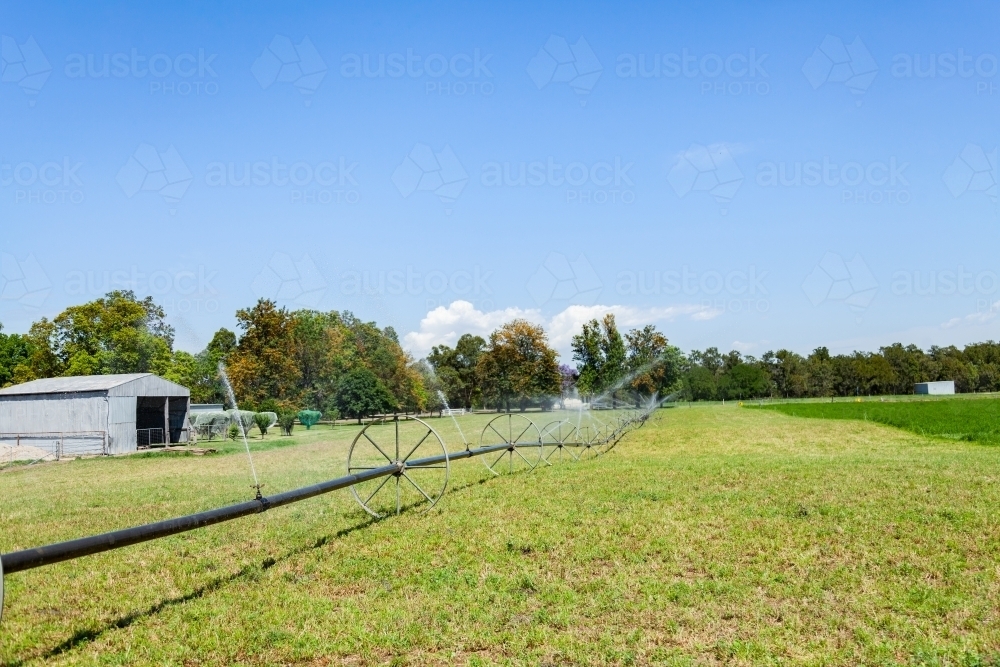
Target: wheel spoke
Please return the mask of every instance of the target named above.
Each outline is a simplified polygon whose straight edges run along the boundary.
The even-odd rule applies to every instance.
[[[428,430],[424,435],[410,451],[402,460],[404,462],[409,459],[409,458],[417,449],[427,438],[432,432],[429,428]]]
[[[396,514],[399,515],[401,511],[400,494],[400,477],[395,475],[396,481]]]
[[[517,437],[512,440],[511,439],[511,444],[514,444],[518,442],[523,434],[527,432],[533,425],[530,421],[529,424]]]
[[[503,450],[500,455],[489,467],[492,469],[499,463],[507,452],[507,450]]]
[[[412,485],[432,504],[435,502],[418,484],[408,476],[404,470],[403,475],[410,483]]]
[[[387,475],[380,484],[376,488],[369,497],[365,500],[363,504],[367,505],[383,486],[388,482],[391,477]]]
[[[508,442],[504,437],[492,424],[492,422],[490,422],[489,427],[491,429],[500,437],[502,442]]]
[[[516,447],[513,451],[530,467],[528,468],[532,468],[534,467],[520,452]]]
[[[368,436],[367,431],[364,431],[363,434],[366,439],[387,459],[391,464],[393,461],[382,449],[377,443],[376,443]]]

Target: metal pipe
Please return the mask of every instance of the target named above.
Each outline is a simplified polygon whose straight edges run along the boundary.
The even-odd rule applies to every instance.
[[[4,573],[10,574],[93,554],[104,552],[244,517],[348,487],[354,484],[398,473],[404,469],[404,464],[392,464],[281,493],[203,512],[101,534],[0,555],[0,564]],[[406,462],[405,467],[418,467],[439,464],[447,460],[469,458],[509,448],[507,443]]]

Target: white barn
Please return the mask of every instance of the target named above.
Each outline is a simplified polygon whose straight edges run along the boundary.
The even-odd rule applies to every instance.
[[[954,381],[934,381],[930,382],[915,383],[914,390],[914,394],[939,395],[950,395],[955,394],[955,386]]]
[[[36,380],[0,390],[0,441],[9,446],[28,445],[54,451],[57,455],[84,454],[120,454],[136,451],[140,445],[187,442],[190,395],[189,389],[149,373],[66,377]]]

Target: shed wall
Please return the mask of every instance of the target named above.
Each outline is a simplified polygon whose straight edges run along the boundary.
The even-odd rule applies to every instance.
[[[109,396],[109,453],[118,454],[136,451],[137,447],[136,434],[136,396]]]
[[[108,431],[108,403],[106,395],[102,392],[87,392],[83,393],[24,395],[13,395],[4,397],[0,402],[0,433],[31,433],[101,431]]]

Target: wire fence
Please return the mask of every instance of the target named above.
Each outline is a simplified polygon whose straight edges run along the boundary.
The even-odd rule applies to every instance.
[[[77,431],[71,432],[0,433],[0,464],[6,465],[24,461],[33,462],[44,460],[57,460],[92,455],[106,455],[108,451],[108,439],[106,431]]]

